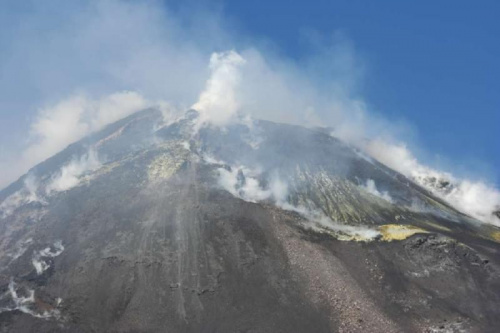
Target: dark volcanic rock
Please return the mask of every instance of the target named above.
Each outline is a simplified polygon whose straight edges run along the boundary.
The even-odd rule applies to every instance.
[[[205,127],[193,134],[192,126],[197,117],[196,111],[166,126],[159,112],[150,110],[130,116],[75,144],[31,170],[29,174],[0,193],[0,332],[391,332],[494,332],[500,323],[499,231],[461,214],[399,174],[370,159],[322,131],[258,121],[251,126],[236,124],[223,129]],[[390,200],[366,191],[367,180],[373,180],[379,192],[390,194]],[[81,163],[77,173],[66,166]],[[98,154],[100,163],[91,163],[93,154]]]

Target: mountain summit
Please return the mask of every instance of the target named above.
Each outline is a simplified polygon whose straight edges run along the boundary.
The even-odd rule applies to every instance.
[[[131,115],[72,145],[36,167],[0,193],[0,332],[403,332],[494,332],[500,325],[500,229],[464,215],[407,178],[322,130],[243,118],[225,127],[201,125],[199,112],[192,110],[168,122],[158,110],[150,109]]]

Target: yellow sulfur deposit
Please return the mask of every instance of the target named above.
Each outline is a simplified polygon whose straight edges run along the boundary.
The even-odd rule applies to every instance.
[[[415,234],[422,233],[429,233],[425,230],[411,225],[388,224],[389,225],[383,225],[378,228],[382,236],[380,240],[387,241],[398,240],[402,240],[406,239]]]
[[[496,241],[499,242],[500,242],[500,231],[495,231],[491,233],[491,238]]]
[[[186,149],[184,141],[176,141],[172,142],[166,142],[158,145],[157,148],[163,152],[159,153],[150,164],[148,168],[148,175],[149,181],[155,181],[168,179],[177,172],[188,158],[189,154],[189,150]]]
[[[151,181],[163,179],[167,179],[171,177],[181,167],[185,160],[182,158],[178,158],[174,157],[169,154],[161,154],[160,156],[156,157],[153,161],[149,166],[148,175]]]
[[[368,242],[373,241],[373,237],[370,237],[365,235],[357,234],[337,233],[334,237],[339,240],[342,241],[349,241],[364,242]]]

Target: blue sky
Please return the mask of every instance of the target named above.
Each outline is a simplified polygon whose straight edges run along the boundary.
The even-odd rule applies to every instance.
[[[309,51],[301,37],[310,30],[326,35],[338,30],[353,42],[358,56],[364,64],[364,76],[360,91],[372,109],[388,118],[405,120],[416,128],[418,140],[432,156],[425,156],[438,164],[436,154],[445,159],[444,163],[463,164],[465,168],[492,173],[498,182],[500,174],[500,2],[496,1],[332,1],[322,0],[310,2],[253,0],[255,1],[226,1],[222,9],[236,21],[236,26],[246,33],[264,36],[276,44],[279,51],[289,56],[299,58]]]
[[[422,162],[468,176],[490,179],[500,184],[500,155],[498,127],[500,123],[499,44],[498,40],[500,5],[493,1],[421,1],[417,2],[399,1],[310,1],[304,2],[272,1],[62,1],[6,0],[0,15],[0,166],[5,168],[29,142],[30,130],[40,111],[77,92],[93,95],[106,94],[121,90],[137,90],[151,97],[194,102],[204,83],[210,53],[227,49],[243,50],[251,45],[270,58],[269,66],[289,69],[285,74],[303,78],[313,76],[311,87],[320,88],[328,85],[345,87],[349,99],[362,99],[371,114],[395,124],[404,124],[397,131]]]

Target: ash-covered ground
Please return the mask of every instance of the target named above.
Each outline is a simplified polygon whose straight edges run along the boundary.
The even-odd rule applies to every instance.
[[[500,326],[500,229],[465,216],[413,182],[321,130],[247,119],[224,128],[196,127],[197,113],[192,110],[173,122],[165,123],[160,111],[148,110],[132,115],[71,146],[41,164],[0,193],[0,332],[496,332]]]

